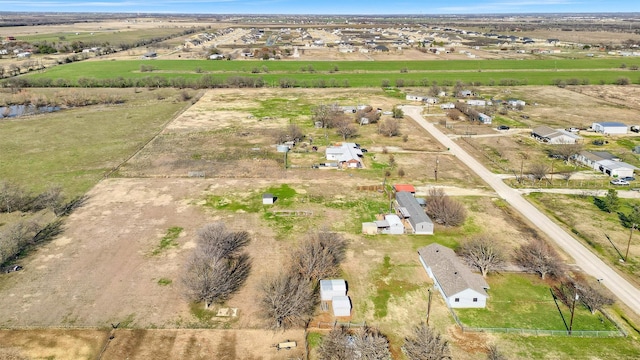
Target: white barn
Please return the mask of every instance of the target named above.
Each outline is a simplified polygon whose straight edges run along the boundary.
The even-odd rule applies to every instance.
[[[447,305],[451,308],[485,308],[488,296],[486,290],[490,287],[481,275],[472,273],[469,268],[460,261],[453,250],[436,243],[418,249],[419,259],[429,276],[434,282],[434,286],[442,295]]]
[[[619,134],[627,134],[628,130],[627,126],[623,123],[617,122],[594,122],[592,125],[592,129],[596,132],[604,134],[610,134],[614,135]]]

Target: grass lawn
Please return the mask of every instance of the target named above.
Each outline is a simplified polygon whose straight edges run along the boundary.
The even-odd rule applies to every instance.
[[[549,285],[534,275],[512,274],[507,273],[488,277],[490,288],[488,292],[490,296],[485,309],[457,309],[456,312],[464,325],[471,327],[494,328],[513,328],[555,330],[567,330],[570,322],[571,310],[566,306],[559,302],[557,307],[550,290]],[[615,325],[598,313],[593,315],[585,308],[578,303],[576,305],[573,326],[573,330],[589,330],[612,331],[616,330]]]
[[[636,359],[640,358],[640,343],[630,338],[596,338],[556,336],[528,336],[502,335],[500,341],[498,341],[498,347],[511,359]],[[500,343],[504,341],[504,345]]]
[[[186,102],[175,101],[177,91],[172,89],[164,89],[152,92],[146,91],[134,94],[133,90],[126,90],[127,102],[119,105],[98,105],[68,109],[53,113],[12,119],[0,122],[0,152],[2,156],[0,163],[0,179],[20,184],[29,191],[41,191],[51,185],[60,185],[68,196],[76,196],[84,193],[103,177],[148,141],[180,110],[186,106]]]

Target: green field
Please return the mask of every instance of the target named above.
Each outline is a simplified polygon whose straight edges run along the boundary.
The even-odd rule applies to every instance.
[[[487,328],[503,328],[522,329],[555,330],[566,331],[570,322],[571,310],[560,302],[556,306],[549,285],[533,275],[511,274],[506,273],[488,277],[490,288],[488,292],[490,296],[485,309],[457,309],[456,312],[463,324],[470,327]],[[593,314],[578,303],[575,309],[573,330],[606,331],[616,331],[616,326],[599,313]]]
[[[386,82],[390,86],[430,86],[434,81],[441,85],[452,85],[459,81],[479,85],[551,85],[557,80],[578,80],[577,83],[610,84],[625,76],[632,83],[639,83],[640,73],[619,67],[624,61],[616,59],[578,59],[574,60],[536,60],[394,61],[325,61],[303,62],[275,61],[142,60],[87,62],[80,62],[53,67],[43,72],[25,75],[23,79],[35,81],[41,79],[65,79],[77,87],[79,79],[139,79],[153,77],[168,79],[180,78],[191,83],[207,75],[223,83],[229,78],[239,76],[263,79],[265,86],[280,86],[281,79],[289,79],[295,82],[294,86],[307,87],[380,87]],[[152,68],[152,71],[141,71],[143,67]]]
[[[119,90],[126,92],[127,100],[123,105],[99,105],[69,109],[45,115],[23,117],[0,122],[0,152],[2,156],[0,163],[0,178],[23,186],[30,191],[42,191],[50,185],[60,185],[68,196],[75,196],[83,194],[148,141],[188,103],[176,101],[177,91],[168,89],[135,93],[131,90]],[[89,90],[95,92],[105,90]]]

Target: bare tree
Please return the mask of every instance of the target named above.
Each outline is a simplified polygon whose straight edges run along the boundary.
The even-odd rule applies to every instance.
[[[306,281],[316,282],[324,278],[338,275],[340,263],[345,259],[346,241],[340,234],[326,230],[322,230],[315,233],[309,233],[294,252],[292,258],[292,263],[291,267],[292,273],[296,274]]]
[[[484,278],[489,271],[497,270],[503,267],[505,262],[504,256],[500,246],[486,236],[477,236],[461,245],[460,253],[469,265],[478,269],[481,273]]]
[[[332,329],[323,339],[318,349],[318,360],[350,359],[355,357],[349,331],[345,326],[339,326]]]
[[[466,216],[466,210],[463,205],[463,204],[458,201],[452,199],[448,196],[445,193],[441,188],[431,188],[428,194],[426,212],[435,222],[448,226],[458,226],[464,223]]]
[[[319,105],[311,109],[312,113],[312,118],[314,122],[321,122],[323,127],[333,127],[332,124],[335,123],[335,119],[341,117],[343,114],[343,112],[337,104],[333,104],[329,105]]]
[[[400,131],[400,125],[398,120],[394,118],[387,118],[379,124],[378,131],[381,134],[386,136],[391,137],[399,135]]]
[[[311,318],[316,304],[317,297],[311,284],[295,274],[291,272],[283,272],[274,278],[263,283],[261,289],[261,294],[260,305],[263,315],[272,322],[271,328],[289,328],[295,326],[303,326],[307,324]]]
[[[579,143],[562,143],[554,146],[552,150],[552,154],[560,155],[566,163],[573,155],[578,153],[583,149],[583,145]]]
[[[365,327],[359,329],[354,333],[353,341],[356,354],[358,354],[360,359],[383,360],[391,359],[391,354],[389,348],[389,342],[386,336],[380,332],[377,328],[365,326]]]
[[[319,359],[323,360],[346,359],[359,359],[382,360],[391,359],[388,339],[378,329],[370,327],[364,327],[352,332],[345,327],[341,326],[331,330],[324,338],[318,350]]]
[[[422,323],[414,328],[411,335],[405,338],[405,342],[401,349],[409,360],[448,360],[452,359],[450,353],[448,341],[444,340],[439,333],[433,330],[426,323]]]
[[[358,131],[357,128],[353,122],[352,122],[347,118],[341,118],[335,125],[335,126],[337,133],[343,137],[343,140],[346,140],[347,138],[352,137],[356,135]]]
[[[198,244],[187,264],[186,272],[181,280],[185,286],[187,298],[193,301],[203,301],[206,309],[214,303],[220,303],[226,300],[243,285],[247,278],[251,269],[251,262],[248,254],[239,252],[250,240],[247,232],[228,232],[223,223],[215,223],[204,226],[198,233]]]
[[[548,275],[561,276],[563,272],[562,260],[557,252],[552,247],[542,240],[538,239],[532,239],[525,244],[519,247],[515,252],[515,261],[524,268],[539,274],[543,280]]]
[[[576,293],[580,302],[593,314],[605,306],[613,304],[614,300],[600,291],[583,279],[568,279],[563,281],[562,281],[560,285],[554,288],[554,293],[565,305],[570,306],[573,301]]]
[[[535,163],[534,163],[530,166],[529,171],[533,179],[539,181],[545,178],[549,171],[549,167],[545,164],[541,162],[537,162]]]

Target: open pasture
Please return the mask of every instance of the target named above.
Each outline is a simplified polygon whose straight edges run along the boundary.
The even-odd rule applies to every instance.
[[[43,72],[28,74],[24,78],[34,81],[45,79],[65,79],[77,85],[78,79],[139,79],[147,77],[159,77],[167,79],[181,78],[188,81],[195,81],[205,76],[212,76],[223,83],[229,78],[239,76],[261,78],[266,86],[280,86],[281,79],[289,79],[297,82],[296,86],[333,87],[380,87],[385,82],[392,86],[422,85],[429,86],[435,81],[439,84],[453,84],[457,81],[487,85],[552,85],[556,79],[564,80],[577,79],[578,83],[603,84],[612,84],[621,77],[627,77],[633,83],[640,81],[637,72],[619,66],[624,62],[618,59],[553,60],[440,61],[427,62],[423,61],[326,61],[322,62],[258,61],[159,60],[123,60],[79,62],[51,68]],[[318,85],[317,81],[322,81],[323,86]]]

